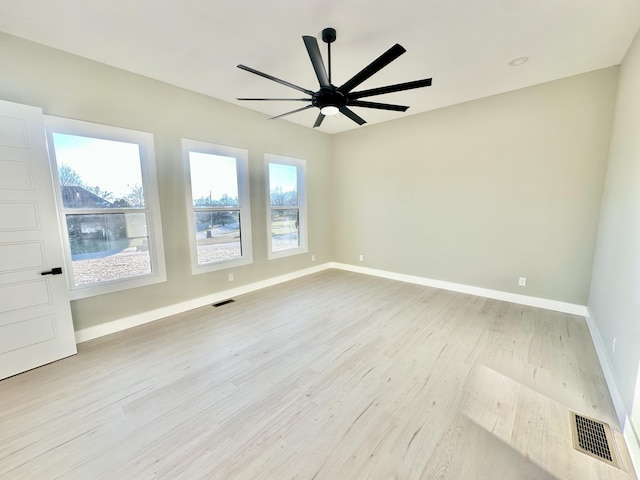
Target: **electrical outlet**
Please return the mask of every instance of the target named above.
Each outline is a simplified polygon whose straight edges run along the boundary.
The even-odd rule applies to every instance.
[[[364,255],[360,254],[359,257],[359,261],[362,261],[360,262],[364,261]]]
[[[316,258],[314,254],[312,254],[311,257],[311,261],[314,262],[315,262]]]
[[[527,281],[526,277],[519,277],[518,285],[522,287],[526,286]]]
[[[230,282],[234,281],[234,275],[233,273],[229,273],[228,276],[228,281]]]
[[[616,337],[613,337],[612,348],[612,352],[615,352],[617,339]]]

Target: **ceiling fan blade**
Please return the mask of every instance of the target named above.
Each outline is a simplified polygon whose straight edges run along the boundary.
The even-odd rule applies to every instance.
[[[302,37],[320,85],[322,87],[329,87],[330,84],[326,70],[319,48],[318,43],[316,38],[312,36],[304,36]]]
[[[312,101],[312,99],[310,98],[237,98],[237,100],[242,101]]]
[[[339,106],[339,111],[348,117],[359,125],[362,125],[366,123],[366,121],[360,117],[351,110],[345,106],[341,106],[340,108]]]
[[[242,65],[237,65],[237,67],[244,70],[262,77],[276,82],[289,87],[300,91],[308,95],[313,95],[314,92],[277,78],[249,67]]]
[[[354,100],[360,98],[401,91],[430,86],[432,83],[432,78],[403,83],[356,92],[350,93],[349,98]]]
[[[313,105],[308,105],[303,107],[302,107],[292,111],[287,112],[283,114],[278,115],[270,118],[271,119],[276,119],[295,113],[311,108],[313,108]]]
[[[376,73],[401,55],[407,51],[400,44],[396,44],[388,50],[370,64],[341,86],[338,89],[341,93],[346,94]]]
[[[325,115],[320,112],[313,126],[313,128],[319,127],[322,123],[325,117]]]
[[[397,111],[405,112],[409,107],[400,105],[382,103],[363,101],[357,100],[353,100],[348,102],[348,106],[353,106],[360,107],[378,109]]]

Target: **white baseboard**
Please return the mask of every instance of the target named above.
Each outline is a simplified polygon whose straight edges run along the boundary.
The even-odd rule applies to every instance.
[[[463,293],[547,309],[583,316],[587,316],[587,309],[583,306],[563,302],[516,294],[438,280],[386,271],[333,262],[329,262],[320,265],[235,288],[214,293],[210,295],[193,299],[175,304],[78,330],[75,331],[76,342],[80,343],[114,333],[209,304],[279,284],[291,280],[332,268],[359,273]]]
[[[640,477],[640,443],[632,425],[630,418],[626,416],[623,430],[623,434],[632,462],[633,466],[635,470],[636,476]]]
[[[585,316],[590,333],[604,376],[614,407],[621,428],[624,426],[628,413],[615,379],[605,347],[594,319],[588,308]]]
[[[123,318],[75,331],[76,343],[80,343],[114,333],[190,310],[265,288],[325,270],[333,267],[329,262],[317,266],[286,274],[234,288],[213,293],[204,297],[197,298]]]
[[[587,312],[586,306],[574,304],[558,301],[489,289],[473,286],[409,275],[339,263],[332,263],[333,268],[395,280],[462,293],[514,303],[582,316],[586,316]]]
[[[588,307],[585,317],[591,336],[603,373],[625,441],[637,476],[640,476],[640,444],[632,425],[628,412],[616,383],[614,374],[605,347],[594,319]]]

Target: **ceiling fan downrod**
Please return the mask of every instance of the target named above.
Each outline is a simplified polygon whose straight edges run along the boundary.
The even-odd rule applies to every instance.
[[[337,38],[335,29],[330,27],[323,29],[322,34],[322,38],[323,42],[327,43],[328,55],[328,75],[329,83],[333,82],[332,81],[332,73],[331,50],[331,45]]]

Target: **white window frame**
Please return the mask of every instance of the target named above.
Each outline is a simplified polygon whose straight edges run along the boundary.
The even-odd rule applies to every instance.
[[[55,116],[45,115],[45,123],[51,169],[56,193],[57,208],[60,218],[60,228],[65,247],[64,254],[71,300],[95,296],[163,282],[167,281],[156,167],[155,159],[154,138],[151,133]],[[54,133],[65,134],[137,144],[139,148],[140,162],[145,206],[143,210],[146,214],[147,229],[151,267],[151,273],[133,277],[76,286],[74,282],[72,260],[64,204],[62,198],[53,138]],[[108,213],[127,213],[126,209],[114,209],[108,209]],[[96,212],[89,209],[89,213]]]
[[[186,200],[192,273],[195,275],[232,268],[253,263],[249,182],[248,150],[235,147],[219,145],[207,142],[187,139],[182,138],[182,151],[185,169]],[[195,209],[193,205],[193,197],[191,183],[190,152],[201,153],[235,158],[238,184],[238,207],[229,207],[228,210],[240,210],[240,217],[241,257],[200,265],[198,263],[198,256],[195,219]]]
[[[264,156],[265,161],[266,193],[267,237],[267,245],[268,259],[271,260],[306,253],[308,252],[307,213],[307,200],[306,193],[307,189],[306,176],[306,160],[266,153]],[[270,185],[270,172],[269,163],[293,166],[297,168],[297,187],[299,218],[298,231],[299,247],[274,252],[272,248],[271,204]]]

